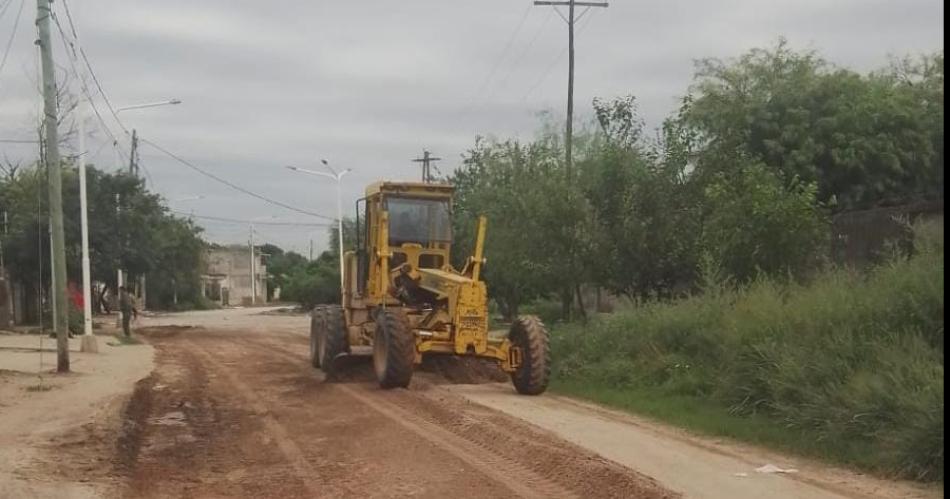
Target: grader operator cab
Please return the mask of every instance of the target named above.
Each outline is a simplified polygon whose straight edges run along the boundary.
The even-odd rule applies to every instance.
[[[486,225],[485,216],[478,219],[474,253],[459,271],[450,264],[452,237],[450,212],[453,190],[451,185],[408,182],[380,182],[369,186],[363,199],[357,201],[357,249],[345,252],[342,305],[316,306],[311,315],[310,351],[311,363],[332,377],[345,363],[338,361],[350,355],[372,355],[375,374],[382,388],[408,387],[415,367],[427,355],[472,356],[496,361],[501,369],[509,373],[517,392],[536,396],[546,390],[550,369],[548,333],[538,317],[524,315],[515,320],[508,331],[495,334],[489,332],[487,288],[481,276]]]

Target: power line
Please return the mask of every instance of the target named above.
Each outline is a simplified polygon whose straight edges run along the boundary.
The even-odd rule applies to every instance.
[[[2,60],[0,60],[0,75],[2,71],[6,63],[13,41],[15,37],[25,2],[25,0],[21,0],[14,22],[10,37],[8,39],[4,52]],[[11,0],[4,6],[4,10],[13,1]]]
[[[144,138],[140,138],[140,142],[148,145],[163,153],[173,159],[205,176],[230,187],[233,189],[266,202],[292,211],[332,221],[334,218],[298,208],[264,196],[237,185],[231,182],[205,170],[187,161],[155,143]]]
[[[79,45],[79,52],[102,98],[116,122],[123,131],[128,135],[128,130],[119,118],[115,109],[104,90],[85,52],[83,47]],[[68,4],[68,0],[61,0],[74,37],[78,38],[78,33],[75,27]]]
[[[12,0],[7,0],[0,9],[0,20],[3,17],[8,7],[12,4]]]
[[[70,41],[56,15],[52,12],[52,17],[61,36],[61,39],[68,56],[72,52],[72,57],[67,57],[73,70],[73,73],[79,83],[80,89],[85,96],[102,128],[109,136],[112,140],[114,145],[119,149],[120,154],[124,154],[117,138],[105,122],[95,103],[90,91],[85,81],[79,78],[79,71],[75,64],[76,53],[74,41]]]
[[[569,48],[565,46],[562,50],[542,74],[540,78],[532,85],[522,98],[522,102],[526,101],[531,94],[546,81],[550,74],[567,53]],[[577,31],[577,35],[582,34],[589,25],[593,16],[596,11],[592,11],[591,17],[588,17],[587,21],[580,24]]]
[[[508,54],[508,52],[524,25],[532,9],[532,5],[528,4],[526,9],[518,24],[516,29],[507,42],[499,57],[496,60],[495,64],[483,82],[473,96],[473,100],[485,90],[493,77]]]
[[[246,220],[206,215],[200,215],[178,210],[170,210],[169,211],[176,214],[197,218],[221,222],[247,225],[253,222],[250,220]],[[277,222],[253,221],[254,225],[297,227],[328,227],[334,224],[311,223],[305,222]]]
[[[554,12],[552,8],[548,13],[529,42],[514,61],[509,65],[509,69],[504,78],[501,79],[499,85],[504,86],[513,73],[515,69],[520,68],[521,63],[530,52],[536,42],[540,37],[552,17],[553,19]]]

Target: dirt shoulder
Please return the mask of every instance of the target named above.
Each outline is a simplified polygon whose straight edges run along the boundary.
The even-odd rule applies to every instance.
[[[87,474],[102,476],[104,471],[111,469],[110,461],[114,443],[122,422],[122,410],[137,381],[147,376],[153,370],[153,348],[146,344],[122,345],[111,336],[98,335],[99,354],[81,353],[79,339],[70,340],[71,374],[56,374],[55,340],[37,335],[0,334],[0,470],[0,498],[13,497],[47,498],[111,496],[112,480],[88,480]],[[82,455],[71,454],[68,449],[84,449]],[[48,472],[55,466],[57,473]]]

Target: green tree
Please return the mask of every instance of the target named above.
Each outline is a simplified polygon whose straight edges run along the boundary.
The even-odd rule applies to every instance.
[[[817,185],[794,180],[787,187],[775,173],[762,164],[745,162],[731,175],[719,174],[705,189],[705,203],[707,212],[701,234],[702,248],[715,264],[738,282],[747,282],[760,273],[781,276],[785,274],[800,275],[815,267],[827,249],[829,234],[828,222],[817,202]]]
[[[707,59],[699,62],[691,97],[682,116],[699,139],[700,168],[703,173],[730,173],[736,166],[733,158],[743,154],[781,174],[785,179],[798,178],[818,185],[818,199],[840,209],[861,208],[928,195],[942,190],[942,132],[935,133],[936,122],[943,123],[942,88],[943,73],[942,54],[925,59],[925,63],[901,65],[899,70],[865,76],[832,66],[812,52],[794,52],[783,39],[771,50],[755,49],[734,60]]]
[[[144,274],[149,274],[148,288],[174,290],[170,282],[175,281],[178,290],[188,296],[197,296],[201,261],[204,243],[200,238],[200,229],[188,221],[171,215],[158,195],[148,192],[143,181],[125,173],[108,174],[89,166],[87,174],[91,272],[92,279],[114,289],[117,269],[122,267],[133,279]],[[14,279],[23,284],[30,296],[48,287],[49,248],[47,243],[48,219],[45,190],[45,171],[32,165],[0,184],[0,208],[8,213],[9,226],[4,238],[5,259]],[[81,282],[81,233],[77,170],[72,165],[63,164],[63,194],[68,278],[77,284]],[[150,298],[150,305],[162,307],[171,303],[174,292],[160,293]],[[27,310],[35,320],[35,310]]]

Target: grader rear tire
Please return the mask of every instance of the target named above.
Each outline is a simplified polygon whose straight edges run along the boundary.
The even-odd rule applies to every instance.
[[[390,308],[378,312],[373,349],[373,360],[374,368],[380,387],[384,389],[407,387],[411,381],[416,351],[414,338],[408,318],[403,310],[398,308]]]
[[[535,316],[520,316],[512,325],[509,332],[509,339],[513,345],[521,350],[522,362],[511,375],[513,383],[518,393],[526,395],[539,395],[546,390],[550,376],[550,352],[548,334],[546,328],[539,318]]]
[[[310,362],[313,368],[320,368],[322,359],[322,351],[324,347],[326,334],[324,318],[324,307],[318,306],[311,311],[310,338]]]
[[[347,353],[349,349],[348,345],[344,314],[342,307],[338,305],[332,305],[324,307],[324,322],[325,338],[323,351],[321,353],[321,362],[323,370],[327,375],[332,377],[335,373],[334,359],[341,353]]]

